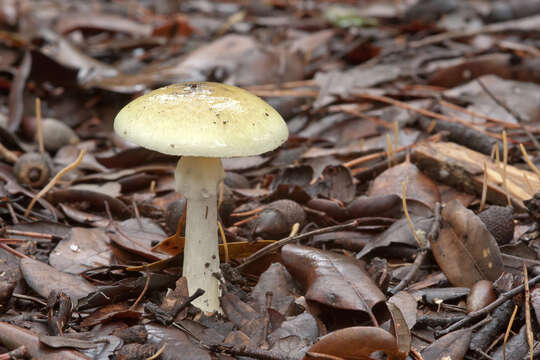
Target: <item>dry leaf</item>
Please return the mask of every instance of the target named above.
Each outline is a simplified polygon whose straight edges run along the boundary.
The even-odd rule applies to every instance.
[[[442,225],[438,239],[434,239],[431,243],[432,252],[437,262],[453,286],[472,287],[478,280],[489,280],[494,281],[503,273],[503,261],[497,243],[478,216],[471,211],[462,206],[457,199],[447,204],[442,211]]]

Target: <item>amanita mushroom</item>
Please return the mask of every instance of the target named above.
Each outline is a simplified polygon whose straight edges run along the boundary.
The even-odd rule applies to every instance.
[[[183,275],[187,278],[190,295],[200,288],[206,293],[193,303],[205,312],[221,311],[219,300],[219,280],[220,274],[217,229],[217,206],[218,184],[225,177],[220,158],[257,155],[277,148],[288,138],[288,128],[279,113],[258,97],[238,87],[210,82],[193,82],[170,85],[150,92],[132,101],[119,112],[114,121],[114,128],[119,135],[143,147],[167,154],[182,155],[175,171],[176,190],[188,199],[186,222],[186,241],[184,253]]]

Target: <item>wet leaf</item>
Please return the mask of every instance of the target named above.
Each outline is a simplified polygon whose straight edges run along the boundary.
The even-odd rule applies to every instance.
[[[458,200],[447,203],[441,213],[443,221],[438,239],[431,242],[432,251],[437,262],[451,283],[455,286],[471,287],[479,280],[495,280],[502,274],[503,268],[502,258],[496,241],[486,228],[483,222],[471,211],[462,206]]]
[[[65,273],[78,274],[83,272],[91,268],[110,265],[112,260],[112,253],[109,245],[110,241],[103,230],[97,229],[88,229],[77,227],[73,227],[69,237],[61,241],[51,253],[49,259],[49,263],[56,269]]]
[[[386,300],[384,295],[365,271],[361,262],[353,258],[309,247],[289,244],[283,247],[281,253],[283,262],[292,276],[306,288],[306,300],[317,302],[335,308],[360,311],[373,316],[372,310],[378,304]]]

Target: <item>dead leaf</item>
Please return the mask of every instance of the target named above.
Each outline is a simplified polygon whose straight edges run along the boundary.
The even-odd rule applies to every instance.
[[[71,298],[72,302],[76,304],[78,299],[86,296],[97,289],[81,277],[61,272],[42,262],[30,259],[21,259],[20,267],[23,276],[27,284],[37,293],[44,298],[48,297],[51,291],[63,292]]]
[[[437,262],[453,286],[472,287],[478,280],[489,280],[494,281],[503,273],[503,261],[497,243],[482,221],[470,210],[463,207],[459,201],[455,200],[445,205],[441,213],[443,221],[438,239],[434,239],[431,243],[432,252]]]
[[[23,345],[26,347],[29,355],[33,358],[37,358],[45,360],[89,360],[92,359],[76,351],[70,350],[57,350],[51,349],[41,344],[38,335],[30,331],[4,322],[0,322],[0,343],[5,347],[11,350]]]
[[[110,240],[102,229],[89,229],[77,227],[73,227],[69,237],[59,242],[55,249],[51,253],[49,257],[49,263],[56,269],[65,273],[75,274],[79,274],[91,268],[110,265],[113,257],[110,247]]]
[[[328,334],[319,339],[308,351],[302,360],[318,359],[317,354],[328,355],[334,358],[338,358],[346,360],[363,360],[370,359],[370,355],[374,352],[379,350],[385,352],[389,360],[401,360],[406,358],[406,354],[400,353],[397,347],[396,340],[389,332],[380,328],[372,327],[349,327]],[[315,356],[310,356],[311,352]]]
[[[394,166],[380,174],[374,181],[369,190],[368,195],[373,196],[377,196],[394,194],[402,198],[402,183],[406,182],[406,196],[408,203],[408,209],[411,214],[420,215],[427,215],[423,209],[418,209],[413,203],[424,205],[428,209],[433,211],[436,203],[441,201],[438,189],[434,182],[428,177],[421,173],[415,165],[409,162],[404,163]]]
[[[136,311],[130,310],[128,305],[124,303],[117,303],[103,306],[91,314],[82,321],[80,325],[86,327],[90,327],[94,326],[98,324],[104,324],[111,321],[119,319],[134,320],[141,318],[142,314]]]
[[[257,284],[252,291],[251,296],[253,300],[252,303],[255,309],[261,313],[266,312],[266,296],[267,292],[272,292],[272,302],[269,307],[276,310],[284,316],[288,316],[292,309],[291,308],[295,300],[294,293],[295,288],[293,280],[284,266],[279,263],[273,263],[259,278]]]
[[[470,329],[463,329],[448,334],[442,337],[421,351],[421,354],[424,360],[438,360],[447,358],[455,360],[462,360],[467,352],[468,350],[472,332]]]
[[[306,300],[317,302],[335,308],[360,311],[373,316],[373,308],[385,300],[385,296],[365,271],[361,262],[353,258],[305,246],[288,244],[283,247],[281,253],[283,262],[292,276],[306,288]]]

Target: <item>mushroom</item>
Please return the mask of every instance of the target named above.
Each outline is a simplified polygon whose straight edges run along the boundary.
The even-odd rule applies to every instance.
[[[219,283],[220,274],[217,231],[217,205],[218,185],[225,175],[220,158],[257,155],[277,148],[289,137],[286,124],[278,112],[258,97],[238,87],[210,82],[192,82],[171,85],[150,92],[132,101],[119,112],[114,121],[114,129],[122,137],[146,148],[167,154],[182,156],[178,162],[175,173],[176,190],[182,193],[187,200],[186,241],[184,252],[183,274],[188,280],[189,293],[193,294],[199,287],[206,292],[192,303],[205,312],[221,312],[219,297],[220,292]]]

